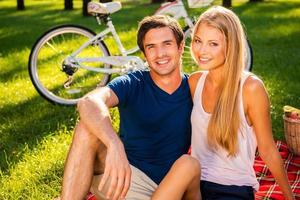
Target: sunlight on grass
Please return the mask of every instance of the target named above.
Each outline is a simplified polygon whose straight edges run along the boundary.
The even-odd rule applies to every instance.
[[[24,51],[19,50],[8,54],[5,59],[0,58],[1,74],[1,78],[0,91],[1,89],[0,98],[0,109],[8,105],[14,105],[26,101],[34,95],[36,95],[36,93],[33,89],[31,81],[29,80],[27,68],[28,50],[22,50]],[[16,66],[13,69],[12,66]]]
[[[66,154],[71,138],[71,134],[66,129],[62,128],[60,131],[50,134],[41,141],[37,147],[31,150],[25,145],[25,153],[21,161],[10,169],[8,175],[1,175],[0,189],[0,199],[14,199],[17,197],[23,197],[23,199],[49,199],[54,196],[59,194],[60,188],[60,182],[62,174],[61,168],[63,167]]]

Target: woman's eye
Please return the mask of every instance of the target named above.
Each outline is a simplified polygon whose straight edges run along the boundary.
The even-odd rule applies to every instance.
[[[218,43],[212,42],[211,44],[210,42],[210,46],[218,46]]]
[[[196,43],[200,43],[202,42],[198,39],[195,39],[194,42]]]

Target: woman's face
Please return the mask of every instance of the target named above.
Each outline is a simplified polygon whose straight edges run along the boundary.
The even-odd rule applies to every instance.
[[[225,62],[225,56],[226,42],[225,37],[222,33],[221,31],[214,27],[209,25],[206,23],[201,23],[195,33],[194,36],[192,43],[192,51],[197,63],[198,63],[199,67],[204,70],[210,70],[215,69],[221,67],[223,67]]]

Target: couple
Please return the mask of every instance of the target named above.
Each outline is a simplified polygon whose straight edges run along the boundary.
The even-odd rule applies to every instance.
[[[256,146],[261,156],[273,174],[287,199],[293,199],[281,158],[275,146],[272,136],[269,112],[269,100],[263,84],[256,76],[244,72],[244,46],[245,36],[239,19],[233,12],[225,8],[218,6],[209,9],[201,15],[195,27],[191,47],[193,57],[203,71],[194,73],[189,77],[181,73],[181,57],[184,48],[183,33],[176,20],[163,16],[146,17],[140,22],[137,37],[139,47],[143,52],[149,65],[150,71],[138,71],[116,78],[105,87],[97,89],[86,96],[78,104],[80,120],[77,124],[65,166],[61,199],[66,200],[84,199],[90,189],[98,199],[127,199],[131,200],[158,199],[166,200],[195,199],[254,199],[254,191],[258,189],[258,185],[253,168]],[[114,132],[108,108],[118,106],[120,114],[120,137]],[[185,155],[191,145],[191,156]]]

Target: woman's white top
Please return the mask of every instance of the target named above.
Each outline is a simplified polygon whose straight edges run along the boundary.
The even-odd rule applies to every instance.
[[[241,124],[238,133],[238,144],[239,146],[238,151],[235,157],[228,156],[228,152],[221,147],[216,150],[211,149],[207,142],[207,129],[211,114],[206,112],[205,111],[202,105],[202,93],[204,85],[208,72],[204,71],[201,77],[199,78],[194,95],[193,100],[194,105],[191,116],[192,130],[191,151],[191,155],[199,160],[201,165],[201,180],[203,180],[225,185],[252,186],[257,191],[259,187],[259,184],[256,178],[255,172],[253,167],[257,145],[256,137],[252,128],[248,124],[245,116],[243,103],[242,92],[243,85],[245,81],[250,74],[245,71],[242,76],[239,93],[239,108]]]

